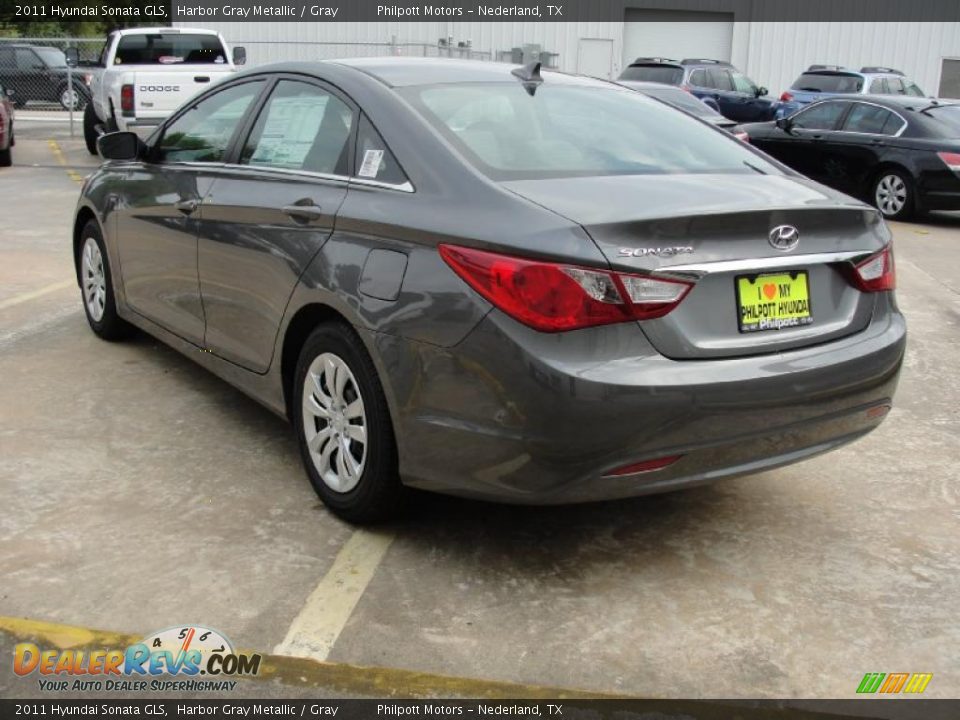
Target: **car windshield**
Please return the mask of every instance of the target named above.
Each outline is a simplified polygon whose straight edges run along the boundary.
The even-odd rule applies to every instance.
[[[794,82],[791,89],[803,91],[833,93],[857,93],[862,90],[864,81],[862,77],[857,75],[831,73],[827,74],[819,73],[804,73]]]
[[[937,107],[930,107],[923,113],[938,120],[946,133],[943,137],[960,138],[960,105],[944,105]]]
[[[119,40],[114,61],[114,65],[155,65],[188,63],[189,64],[223,64],[227,62],[227,54],[218,36],[204,35],[163,33],[137,34],[124,36]]]
[[[57,68],[62,68],[66,67],[66,59],[64,53],[59,49],[47,47],[38,47],[34,49],[48,67]]]
[[[619,79],[625,80],[655,82],[673,85],[677,85],[681,83],[683,75],[683,71],[680,67],[661,65],[632,65],[624,69],[621,74]]]
[[[413,106],[476,167],[495,180],[643,174],[741,173],[761,172],[781,175],[780,170],[720,132],[687,115],[626,88],[552,84],[548,80],[531,93],[520,83],[484,83],[409,87],[400,91]]]
[[[658,99],[686,112],[701,117],[717,118],[719,114],[695,96],[681,89],[668,86],[643,86],[634,88],[646,95]]]

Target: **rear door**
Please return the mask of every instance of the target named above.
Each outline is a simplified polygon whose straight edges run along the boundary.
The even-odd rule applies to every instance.
[[[891,144],[906,126],[906,121],[898,114],[882,106],[867,102],[854,102],[839,131],[833,132],[823,151],[824,168],[827,175],[825,182],[836,188],[853,195],[863,196],[867,189],[867,185],[883,156],[889,151]]]
[[[120,268],[126,300],[131,309],[194,344],[202,344],[205,328],[197,268],[197,236],[202,204],[234,138],[265,84],[263,79],[234,84],[208,96],[184,110],[166,126],[151,153],[151,161],[134,164],[124,172],[124,182],[116,188],[117,235],[119,239]]]
[[[337,212],[346,195],[353,166],[352,149],[357,121],[354,105],[335,89],[317,81],[281,75],[231,159],[231,164],[222,169],[204,201],[198,253],[200,285],[206,317],[206,347],[216,355],[256,372],[265,372],[269,367],[280,322],[299,277],[333,231]]]

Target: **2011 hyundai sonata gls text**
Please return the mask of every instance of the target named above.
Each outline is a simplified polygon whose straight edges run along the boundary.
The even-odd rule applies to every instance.
[[[518,503],[560,503],[616,498],[662,491],[784,465],[837,447],[875,429],[890,406],[905,349],[905,322],[895,303],[892,239],[876,210],[797,175],[729,135],[653,99],[601,81],[491,63],[380,58],[269,66],[235,76],[190,101],[145,141],[121,132],[100,138],[101,153],[109,159],[84,185],[72,239],[85,311],[95,334],[116,340],[134,325],[162,339],[293,423],[311,483],[331,510],[353,521],[377,520],[397,508],[403,486]]]

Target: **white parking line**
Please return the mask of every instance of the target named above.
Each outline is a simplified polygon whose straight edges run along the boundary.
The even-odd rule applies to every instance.
[[[66,288],[72,286],[77,286],[75,279],[49,285],[30,292],[25,293],[0,301],[0,310],[8,308]]]
[[[321,661],[326,660],[395,536],[391,533],[357,530],[348,540],[338,554],[332,566],[309,597],[304,606],[289,628],[284,640],[274,648],[274,654],[310,658]]]

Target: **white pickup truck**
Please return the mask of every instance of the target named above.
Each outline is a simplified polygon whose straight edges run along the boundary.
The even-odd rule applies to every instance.
[[[187,100],[237,70],[246,60],[245,48],[239,47],[230,50],[221,34],[208,30],[165,28],[139,28],[113,31],[109,36],[101,52],[98,64],[92,70],[89,81],[91,100],[86,107],[84,117],[84,134],[87,147],[91,154],[97,154],[96,141],[102,132],[152,130]]]

